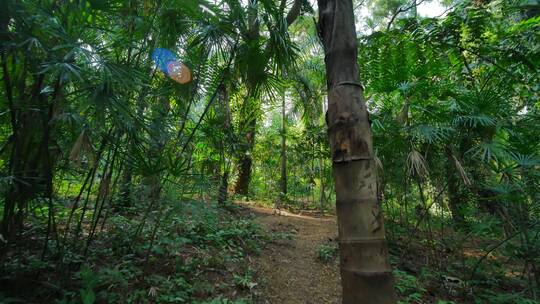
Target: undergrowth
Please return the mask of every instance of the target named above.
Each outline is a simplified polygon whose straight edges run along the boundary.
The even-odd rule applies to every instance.
[[[256,284],[252,279],[253,270],[248,267],[246,261],[249,255],[257,254],[267,237],[251,220],[233,210],[220,208],[216,204],[196,201],[178,202],[163,201],[162,211],[152,212],[144,222],[132,212],[119,213],[111,216],[103,230],[99,233],[86,254],[81,250],[68,250],[68,248],[82,248],[82,243],[72,247],[50,242],[46,258],[42,258],[42,247],[44,240],[38,237],[38,222],[43,219],[34,217],[22,232],[27,240],[33,240],[9,249],[1,265],[0,290],[0,303],[55,303],[59,304],[78,303],[90,304],[97,303],[248,303],[252,297],[251,290]],[[141,233],[136,233],[142,227]]]
[[[389,233],[388,243],[396,290],[399,298],[398,304],[421,304],[425,303],[444,304],[470,303],[479,304],[487,303],[494,304],[532,304],[538,302],[522,291],[527,285],[527,278],[515,274],[521,271],[519,261],[514,257],[519,256],[519,248],[516,242],[510,242],[487,255],[481,248],[492,248],[501,227],[495,222],[472,223],[467,230],[452,229],[448,223],[440,223],[447,226],[444,231],[434,229],[431,236],[427,231],[417,230],[415,234],[408,232],[411,228],[397,222],[388,221],[387,225]],[[338,271],[338,263],[339,249],[335,241],[327,241],[314,248],[315,257],[321,262],[334,265]]]
[[[319,260],[323,262],[328,263],[332,261],[336,258],[338,251],[338,246],[335,244],[323,244],[318,247],[316,251],[316,256]]]

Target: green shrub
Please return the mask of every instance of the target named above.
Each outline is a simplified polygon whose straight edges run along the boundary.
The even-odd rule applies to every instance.
[[[323,244],[318,247],[316,251],[316,255],[319,260],[325,263],[328,263],[332,261],[336,258],[338,251],[338,246],[335,244]]]

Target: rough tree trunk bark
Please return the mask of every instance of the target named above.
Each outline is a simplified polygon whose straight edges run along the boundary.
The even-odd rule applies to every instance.
[[[256,122],[254,119],[252,123],[251,121],[249,128],[253,130],[246,134],[245,151],[241,155],[238,161],[238,178],[235,185],[234,190],[236,194],[247,196],[249,193],[249,185],[251,177],[252,160],[251,151],[253,151]]]
[[[396,295],[394,289],[394,282],[389,262],[383,222],[377,192],[376,168],[373,151],[371,129],[366,106],[362,96],[362,87],[359,82],[359,73],[357,63],[357,42],[352,0],[319,0],[319,30],[324,45],[328,93],[328,103],[327,122],[333,165],[333,174],[335,183],[340,255],[340,262],[344,304],[377,304],[396,303]]]

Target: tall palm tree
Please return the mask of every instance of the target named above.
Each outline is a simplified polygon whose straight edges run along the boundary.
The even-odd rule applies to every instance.
[[[286,14],[287,1],[283,0],[277,5],[275,1],[249,0],[247,10],[247,26],[243,30],[245,54],[239,54],[244,58],[243,75],[247,90],[247,95],[241,108],[246,113],[259,113],[260,99],[264,90],[268,93],[272,90],[271,86],[274,76],[270,74],[280,75],[282,69],[286,68],[294,62],[295,48],[288,35],[288,27],[293,24],[301,13],[301,7],[307,2],[303,0],[295,0]],[[245,115],[240,124],[245,134],[245,139],[238,160],[238,175],[235,186],[235,193],[244,195],[248,194],[252,165],[252,153],[254,145],[257,126],[257,115]],[[269,33],[268,39],[264,39],[261,35],[261,24]]]
[[[352,2],[351,0],[319,0],[319,28],[325,51],[325,56],[328,96],[327,122],[335,185],[338,222],[341,273],[343,292],[343,304],[374,303],[380,304],[396,303],[393,278],[387,248],[378,192],[376,165],[374,157],[371,130],[367,109],[362,93],[357,62],[357,41]]]

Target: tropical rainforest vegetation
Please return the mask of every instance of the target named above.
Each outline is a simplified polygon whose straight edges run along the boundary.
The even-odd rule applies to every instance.
[[[428,0],[130,0],[1,0],[0,27],[0,303],[538,303],[540,296],[540,6],[538,0],[451,0],[428,2],[443,8],[441,14],[426,16],[421,10]],[[286,288],[271,295],[273,280],[261,270],[291,262],[283,251],[314,231],[291,221],[308,218],[336,232],[319,239],[291,264],[310,265],[270,276],[305,283],[298,299],[288,295]],[[156,50],[168,50],[183,73],[181,82],[169,72],[170,63],[155,57]],[[334,285],[343,287],[317,299],[308,289]],[[316,268],[330,271],[317,282],[308,280]],[[281,222],[276,226],[265,225],[269,218]],[[261,261],[275,253],[267,268]]]

